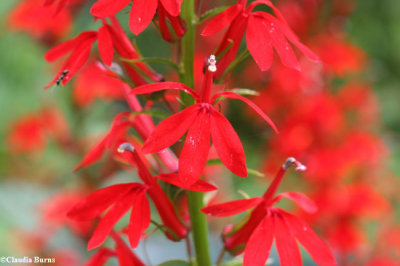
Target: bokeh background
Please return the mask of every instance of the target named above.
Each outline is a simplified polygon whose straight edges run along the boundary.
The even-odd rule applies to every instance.
[[[238,189],[253,197],[262,193],[282,160],[292,154],[312,168],[305,175],[291,174],[284,182],[282,189],[308,192],[322,209],[313,217],[304,216],[334,248],[342,265],[392,265],[400,254],[400,210],[399,206],[400,146],[400,48],[400,1],[392,0],[335,1],[331,0],[318,1],[317,16],[309,22],[302,15],[310,1],[282,1],[281,8],[285,15],[297,12],[289,21],[299,22],[295,28],[304,41],[322,57],[323,64],[317,67],[304,63],[303,70],[311,74],[302,76],[283,69],[278,63],[269,74],[258,72],[250,60],[238,68],[236,76],[228,81],[239,87],[248,87],[260,91],[261,96],[253,98],[273,119],[282,131],[279,136],[274,136],[240,104],[232,103],[228,109],[228,114],[245,147],[249,167],[265,174],[265,178],[254,176],[245,181],[232,176],[222,169],[216,169],[213,175],[221,175],[225,193],[232,193],[231,199],[239,196]],[[43,59],[44,53],[57,41],[71,38],[83,30],[96,29],[100,24],[88,16],[91,0],[77,10],[68,33],[54,39],[34,36],[29,31],[12,26],[10,16],[21,1],[0,1],[0,107],[0,255],[24,256],[28,254],[39,254],[61,258],[69,265],[82,263],[89,255],[82,239],[63,218],[53,221],[46,217],[53,204],[66,199],[56,195],[77,191],[95,180],[102,186],[131,178],[132,173],[116,171],[110,155],[102,163],[76,173],[71,171],[92,144],[107,131],[115,114],[127,108],[116,96],[105,93],[93,96],[93,102],[86,104],[88,98],[79,94],[89,81],[72,82],[66,86],[54,86],[47,90],[43,89],[53,77],[55,69]],[[135,39],[144,56],[169,58],[174,46],[161,41],[159,35],[152,27]],[[163,252],[165,244],[156,237],[138,252],[144,256],[146,248],[154,264],[160,262],[163,255],[172,258],[185,258],[182,244],[172,244],[174,252]],[[216,42],[199,39],[199,57],[211,51]],[[221,246],[216,230],[223,225],[214,220],[216,249]],[[167,75],[166,69],[155,64],[153,68]],[[126,21],[128,15],[122,14],[119,18]],[[157,256],[151,253],[157,249]]]

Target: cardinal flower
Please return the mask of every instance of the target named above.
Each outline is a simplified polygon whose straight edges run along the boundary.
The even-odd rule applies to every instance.
[[[188,131],[183,149],[179,159],[179,174],[175,183],[185,188],[189,187],[198,180],[206,164],[210,145],[210,137],[216,149],[218,155],[224,165],[231,171],[237,175],[243,177],[247,176],[247,171],[244,151],[240,140],[229,121],[212,106],[218,101],[220,97],[223,97],[242,100],[252,108],[272,126],[275,131],[277,130],[273,122],[254,104],[248,99],[233,92],[228,91],[217,93],[212,97],[210,95],[214,72],[216,71],[216,62],[214,56],[210,56],[208,68],[205,75],[205,79],[200,95],[188,87],[183,84],[175,82],[167,82],[144,85],[136,88],[131,93],[138,94],[150,93],[169,89],[180,90],[190,94],[194,99],[196,104],[192,105],[162,121],[154,130],[144,144],[142,150],[145,154],[160,151],[170,146],[179,140],[184,133]]]
[[[129,241],[132,248],[137,247],[143,233],[150,223],[150,209],[148,200],[146,194],[151,198],[155,206],[166,229],[166,234],[169,239],[177,241],[186,236],[188,230],[178,217],[170,200],[157,182],[156,178],[152,176],[141,157],[129,143],[124,143],[118,148],[118,152],[129,154],[131,161],[138,167],[138,174],[144,184],[134,182],[134,183],[117,184],[96,191],[80,202],[69,211],[68,216],[77,220],[90,220],[97,217],[106,210],[109,210],[101,219],[88,244],[88,249],[93,249],[103,244],[113,227],[123,215],[131,209],[131,215],[128,230]]]
[[[297,217],[279,208],[273,206],[282,198],[287,198],[292,200],[298,204],[304,210],[311,213],[317,210],[316,206],[308,197],[301,193],[293,192],[282,193],[274,196],[282,180],[284,174],[289,167],[293,164],[297,165],[296,170],[305,170],[305,166],[300,163],[293,158],[288,158],[277,174],[270,186],[263,196],[249,199],[243,199],[205,207],[202,211],[207,214],[220,217],[234,215],[249,209],[255,207],[244,224],[242,223],[234,227],[230,226],[225,229],[224,236],[225,247],[234,254],[238,254],[244,251],[244,258],[243,265],[249,265],[253,266],[264,265],[269,256],[270,250],[274,239],[280,259],[281,265],[302,265],[300,253],[296,240],[309,252],[311,256],[318,265],[336,265],[335,259],[331,251],[324,241],[319,238],[306,223]]]
[[[155,14],[157,9],[160,16],[160,23],[165,22],[165,16],[167,16],[171,23],[177,35],[183,35],[184,31],[182,33],[182,27],[177,18],[181,11],[181,6],[182,0],[134,0],[132,4],[129,20],[129,26],[132,32],[136,35],[140,34],[151,22]],[[91,14],[97,17],[108,17],[114,15],[128,5],[133,0],[99,0],[91,7]]]
[[[304,45],[300,42],[298,38],[292,31],[278,9],[269,0],[258,0],[253,2],[247,7],[247,0],[239,0],[237,4],[229,8],[212,19],[203,30],[202,35],[207,36],[212,35],[229,26],[221,44],[216,53],[217,56],[225,53],[219,62],[218,69],[215,77],[220,77],[224,71],[234,59],[239,48],[243,36],[247,28],[246,38],[247,48],[257,64],[263,72],[267,70],[271,67],[273,57],[273,48],[275,49],[284,65],[292,69],[300,70],[300,65],[292,48],[288,42],[288,40],[294,45],[307,57],[313,61],[318,61],[318,57]],[[261,11],[252,12],[257,5],[265,5],[271,8],[276,15],[275,17],[268,13]]]
[[[107,248],[101,248],[96,251],[85,264],[85,266],[98,266],[105,265],[107,261],[110,257],[116,257],[120,265],[133,266],[143,266],[145,265],[135,254],[125,243],[117,233],[111,231],[111,236],[116,244],[114,250]]]
[[[72,53],[70,55],[54,78],[45,88],[47,89],[55,83],[58,84],[66,85],[72,77],[85,63],[88,60],[93,43],[97,40],[100,58],[106,65],[111,66],[113,61],[114,47],[120,56],[127,59],[139,59],[138,54],[116,21],[117,20],[112,18],[113,26],[109,25],[103,18],[103,25],[96,31],[87,31],[83,32],[74,38],[61,43],[49,50],[44,57],[48,62],[52,62],[61,57],[69,53]],[[128,74],[136,85],[141,85],[146,83],[145,81],[131,66],[124,64],[127,70]],[[138,68],[153,80],[158,81],[162,78],[152,71],[143,63],[137,63],[134,65]]]
[[[12,10],[8,18],[8,28],[15,30],[22,30],[28,32],[33,38],[41,38],[52,43],[57,40],[68,34],[71,28],[72,20],[71,12],[68,10],[62,10],[58,11],[55,7],[44,5],[42,0],[30,0],[28,1],[20,1],[18,5]]]

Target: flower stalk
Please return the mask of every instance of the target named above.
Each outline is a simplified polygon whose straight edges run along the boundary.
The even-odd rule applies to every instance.
[[[204,207],[203,198],[203,192],[187,191],[188,201],[188,205],[191,222],[197,265],[207,266],[211,264],[209,249],[208,230],[208,226],[206,216],[203,212],[199,211]],[[194,63],[195,37],[195,31],[196,21],[195,12],[195,0],[188,0],[183,2],[182,7],[182,16],[186,23],[187,30],[186,33],[182,39],[181,45],[182,49],[182,63],[181,61],[182,71],[180,77],[180,81],[189,87],[194,88],[194,73],[193,69]],[[190,96],[181,92],[181,98],[185,104],[191,102]]]

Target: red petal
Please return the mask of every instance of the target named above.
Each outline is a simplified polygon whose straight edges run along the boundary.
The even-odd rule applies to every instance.
[[[113,45],[111,35],[109,31],[108,26],[101,26],[98,32],[98,43],[99,53],[101,58],[106,65],[111,66],[113,59]]]
[[[326,243],[314,233],[314,232],[305,222],[291,214],[281,210],[283,217],[292,231],[292,233],[302,245],[309,253],[313,259],[318,265],[331,266],[336,265],[336,261],[330,249]]]
[[[114,226],[129,209],[131,208],[134,195],[130,192],[121,197],[106,214],[101,220],[95,230],[88,244],[88,250],[93,249],[103,244],[109,234]]]
[[[45,53],[44,57],[46,61],[51,62],[65,55],[70,52],[83,42],[88,39],[95,37],[98,34],[94,31],[88,31],[80,34],[76,37],[70,40],[65,41],[61,43],[60,43]]]
[[[300,252],[297,244],[294,237],[290,232],[290,230],[283,219],[279,214],[274,214],[275,230],[275,239],[276,245],[280,260],[280,265],[290,265],[297,266],[297,265],[301,266],[302,262]]]
[[[197,93],[190,88],[185,85],[181,83],[175,82],[159,82],[161,83],[156,83],[143,85],[135,88],[136,89],[133,89],[131,93],[135,95],[151,93],[164,90],[179,90],[191,94],[196,101],[200,99]]]
[[[221,160],[226,167],[235,174],[239,176],[243,177],[247,176],[247,172],[246,165],[245,156],[242,144],[238,136],[232,126],[226,118],[220,113],[212,109],[211,116],[211,132],[212,140],[218,155]]]
[[[133,252],[125,243],[120,237],[115,237],[115,234],[113,237],[116,243],[116,247],[115,248],[117,255],[119,265],[130,266],[144,266],[144,265],[140,260]]]
[[[77,166],[75,166],[74,171],[76,171],[83,167],[86,167],[94,163],[100,159],[106,148],[109,148],[114,141],[124,132],[129,124],[129,122],[124,120],[130,114],[127,112],[122,112],[115,117],[110,130],[105,137],[92,148],[91,149]]]
[[[175,143],[188,129],[192,124],[198,113],[199,105],[193,105],[188,107],[180,112],[173,115],[159,123],[148,138],[144,144],[142,150],[145,153],[150,153],[154,152],[159,151],[168,147]]]
[[[253,266],[264,265],[268,258],[272,244],[273,239],[274,225],[272,217],[266,216],[260,223],[252,233],[246,245],[244,252],[243,265],[246,266]]]
[[[90,13],[93,15],[97,17],[106,17],[115,15],[115,14],[121,10],[130,3],[131,0],[98,0],[91,8]]]
[[[101,214],[104,211],[112,204],[117,201],[129,191],[135,187],[135,183],[128,183],[126,184],[120,184],[114,185],[98,190],[94,192],[84,199],[75,205],[67,214],[67,216],[73,219],[80,220],[90,220]]]
[[[189,129],[185,142],[184,146],[180,155],[179,162],[179,174],[182,184],[186,187],[190,186],[197,181],[200,177],[206,164],[209,150],[210,146],[210,115],[207,111],[201,110],[196,117],[194,122]]]
[[[287,193],[282,193],[278,195],[277,195],[276,199],[278,200],[282,198],[287,198],[292,200],[298,204],[303,210],[309,213],[315,213],[318,209],[315,203],[309,197],[302,193],[296,192],[285,192]]]
[[[132,248],[136,248],[144,232],[148,227],[150,223],[150,208],[148,200],[146,196],[146,190],[144,190],[137,195],[134,201],[132,209],[131,214],[129,225],[129,241]]]
[[[209,215],[220,217],[235,215],[243,212],[258,205],[259,204],[265,200],[261,197],[257,197],[249,199],[244,199],[236,200],[220,204],[212,205],[202,209],[201,211]]]
[[[292,68],[296,70],[301,71],[301,68],[294,52],[292,48],[278,26],[274,23],[269,21],[266,21],[266,23],[269,23],[269,34],[272,41],[273,46],[277,52],[283,64],[284,65],[290,68]],[[269,15],[268,15],[268,17],[273,17]]]
[[[129,20],[129,27],[134,34],[137,35],[139,34],[149,25],[153,18],[157,8],[158,2],[157,0],[134,0],[133,2]]]
[[[81,161],[79,164],[74,167],[73,171],[76,171],[83,167],[89,166],[90,165],[96,162],[100,159],[106,148],[107,138],[108,140],[108,135],[106,136],[92,148],[90,150]]]
[[[65,64],[65,65],[62,70],[66,69],[69,71],[62,81],[62,84],[65,85],[72,77],[82,66],[87,60],[90,54],[91,47],[94,41],[95,41],[95,37],[92,38],[87,40],[79,45],[70,56]]]
[[[264,71],[268,70],[271,66],[273,58],[273,53],[271,41],[265,23],[266,23],[264,19],[258,16],[250,15],[249,17],[247,30],[246,37],[246,42],[248,49],[250,53],[261,70]]]
[[[293,44],[307,57],[311,60],[317,62],[321,61],[320,60],[317,55],[313,53],[310,49],[301,43],[295,33],[293,32],[283,16],[280,12],[270,1],[264,0],[259,0],[252,3],[253,4],[262,3],[272,8],[272,9],[278,18],[279,20],[275,19],[275,17],[273,21],[277,26],[278,24],[280,29]]]
[[[161,2],[163,6],[170,15],[175,16],[175,17],[179,15],[181,11],[181,8],[182,0],[161,0]]]
[[[170,173],[172,174],[161,174],[156,177],[166,182],[182,188],[184,188],[193,191],[204,192],[208,192],[213,191],[217,189],[215,186],[201,179],[200,179],[190,186],[188,187],[184,187],[180,179],[179,174]]]
[[[108,259],[112,256],[115,256],[116,253],[113,251],[107,248],[99,248],[101,249],[97,250],[95,254],[86,262],[85,266],[95,266],[104,265]]]
[[[214,34],[220,31],[226,27],[231,24],[231,23],[238,15],[243,9],[242,5],[237,4],[227,9],[219,14],[210,21],[203,30],[201,34],[201,35],[205,36],[209,36]]]
[[[273,129],[277,134],[278,132],[278,131],[273,121],[256,105],[250,100],[244,97],[233,92],[222,92],[214,95],[211,101],[213,102],[219,97],[224,97],[233,99],[237,99],[241,100],[247,104],[248,105],[262,117]]]

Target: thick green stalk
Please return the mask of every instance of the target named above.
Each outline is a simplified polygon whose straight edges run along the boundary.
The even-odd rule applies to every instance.
[[[193,72],[194,64],[195,36],[196,16],[194,12],[195,8],[195,0],[185,0],[182,4],[182,10],[181,15],[186,22],[186,32],[181,41],[181,60],[180,65],[181,69],[180,74],[180,81],[186,85],[192,88],[194,87],[194,70]],[[193,101],[191,97],[185,93],[181,93],[181,98],[183,102],[187,105],[193,104]]]
[[[191,221],[193,239],[196,255],[196,261],[198,266],[211,266],[211,261],[209,252],[208,227],[206,215],[199,210],[204,207],[203,200],[203,193],[191,191],[187,191],[189,210]],[[193,69],[194,61],[195,39],[196,16],[195,13],[195,0],[184,0],[182,6],[182,11],[181,15],[186,22],[187,30],[181,41],[181,45],[182,51],[181,56],[181,70],[180,81],[186,85],[192,88],[194,87],[194,74]],[[193,100],[184,93],[181,93],[181,98],[185,104],[192,104]]]

